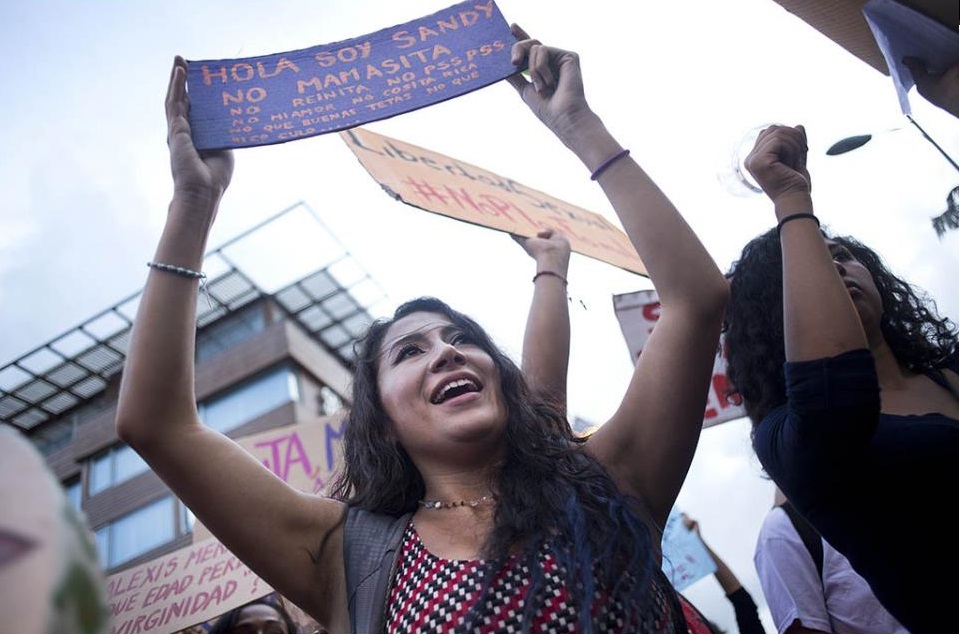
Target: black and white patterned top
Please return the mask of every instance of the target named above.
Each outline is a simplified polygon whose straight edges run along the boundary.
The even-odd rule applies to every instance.
[[[412,522],[406,528],[389,598],[386,631],[391,634],[423,634],[428,633],[484,634],[524,632],[578,632],[578,616],[559,573],[558,566],[547,545],[542,546],[538,558],[544,574],[544,586],[539,593],[542,597],[529,626],[522,623],[531,574],[529,568],[515,558],[510,559],[490,585],[485,602],[479,609],[478,618],[472,620],[472,629],[468,629],[467,618],[483,586],[484,561],[480,560],[449,560],[436,557],[425,548]],[[595,593],[592,619],[594,631],[611,634],[633,632],[671,634],[687,630],[677,627],[676,602],[668,582],[659,578],[653,585],[654,595],[645,614],[629,627],[623,621],[620,606],[600,591]]]

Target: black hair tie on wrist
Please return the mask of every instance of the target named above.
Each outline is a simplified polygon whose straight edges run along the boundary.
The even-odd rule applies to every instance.
[[[543,276],[549,276],[557,278],[566,286],[568,282],[566,278],[560,274],[549,270],[540,271],[535,274],[532,279],[532,282],[536,282],[539,277]]]
[[[811,219],[816,222],[817,226],[820,227],[820,220],[812,213],[808,213],[797,213],[788,215],[781,219],[777,225],[777,232],[779,236],[785,224],[791,221],[801,219]]]

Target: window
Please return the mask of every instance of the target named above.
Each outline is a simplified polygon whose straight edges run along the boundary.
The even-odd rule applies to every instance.
[[[322,386],[320,390],[320,397],[322,413],[324,415],[331,415],[341,410],[344,404],[340,396],[329,387],[327,386]]]
[[[64,484],[64,488],[67,499],[73,508],[78,511],[81,511],[82,500],[81,489],[81,484],[79,479],[75,479],[74,481]]]
[[[98,397],[93,400],[84,404],[57,420],[48,423],[40,427],[29,436],[31,440],[43,455],[48,455],[69,444],[74,438],[76,427],[85,423],[109,408],[110,404],[105,398]]]
[[[196,351],[196,362],[204,361],[264,330],[266,324],[263,304],[257,303],[206,328],[197,336]]]
[[[95,535],[101,563],[106,569],[120,565],[172,540],[175,538],[174,498],[168,496],[149,504],[97,529]]]
[[[267,372],[240,386],[200,404],[199,410],[201,418],[207,425],[223,433],[227,432],[283,404],[299,400],[299,392],[295,375],[290,368],[285,366]]]
[[[179,504],[179,517],[178,521],[179,525],[179,533],[184,534],[192,532],[196,520],[194,515],[181,501]]]
[[[113,447],[93,458],[89,464],[89,495],[94,495],[106,489],[121,483],[148,470],[148,466],[139,455],[128,446],[121,444]]]
[[[49,455],[55,451],[67,445],[73,440],[74,432],[73,420],[67,418],[49,424],[44,426],[30,436],[30,439],[43,455]]]
[[[115,403],[115,399],[108,399],[101,394],[89,402],[78,408],[71,413],[70,417],[76,425],[83,425],[111,407]]]

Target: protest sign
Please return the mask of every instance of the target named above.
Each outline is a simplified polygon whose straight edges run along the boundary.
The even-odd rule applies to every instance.
[[[288,52],[238,59],[187,61],[187,78],[192,136],[197,149],[238,148],[275,144],[341,130],[398,115],[471,92],[518,72],[519,68],[511,63],[511,46],[516,40],[493,0],[465,1],[423,18],[348,40]]]
[[[343,131],[340,135],[374,179],[393,197],[412,206],[459,220],[530,238],[545,228],[555,228],[567,236],[574,251],[645,276],[646,270],[628,237],[622,230],[600,215],[525,186],[513,180],[462,161],[360,128]]]
[[[677,591],[681,591],[696,581],[715,572],[717,566],[698,534],[684,526],[680,511],[673,507],[669,515],[664,529],[662,541],[662,569]]]
[[[863,6],[863,13],[881,51],[893,81],[903,113],[909,115],[911,110],[908,94],[915,84],[913,75],[902,60],[909,57],[924,61],[928,69],[937,69],[941,72],[958,65],[958,34],[956,26],[957,7],[954,1],[952,25],[942,24],[923,13],[912,9],[896,0],[870,0]]]
[[[213,619],[227,611],[270,593],[272,589],[212,536],[202,524],[196,522],[193,527],[193,545],[111,576],[107,580],[108,598],[112,623],[111,634],[128,634],[173,632]],[[236,441],[280,478],[300,490],[318,493],[326,491],[341,460],[342,417],[322,417],[313,421],[276,428],[241,438]]]
[[[216,539],[211,538],[107,577],[107,589],[111,623],[111,634],[163,634],[180,630],[209,620],[227,611],[270,593],[272,589],[254,574]]]
[[[614,310],[625,338],[632,362],[638,360],[659,317],[660,305],[656,292],[652,290],[613,295]],[[713,373],[709,389],[703,424],[704,428],[747,415],[738,398],[729,395],[730,385],[726,375],[727,364],[722,335],[714,362]]]

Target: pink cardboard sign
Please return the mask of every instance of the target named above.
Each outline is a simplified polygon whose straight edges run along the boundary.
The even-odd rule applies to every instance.
[[[526,186],[514,180],[457,159],[358,127],[341,133],[341,137],[372,177],[393,197],[411,206],[466,222],[526,237],[535,236],[541,229],[552,228],[562,231],[569,238],[572,250],[644,276],[646,270],[630,240],[623,230],[602,216]]]
[[[272,589],[254,574],[216,539],[211,538],[107,577],[107,587],[111,624],[110,634],[165,634],[207,621],[227,611],[270,593]]]

